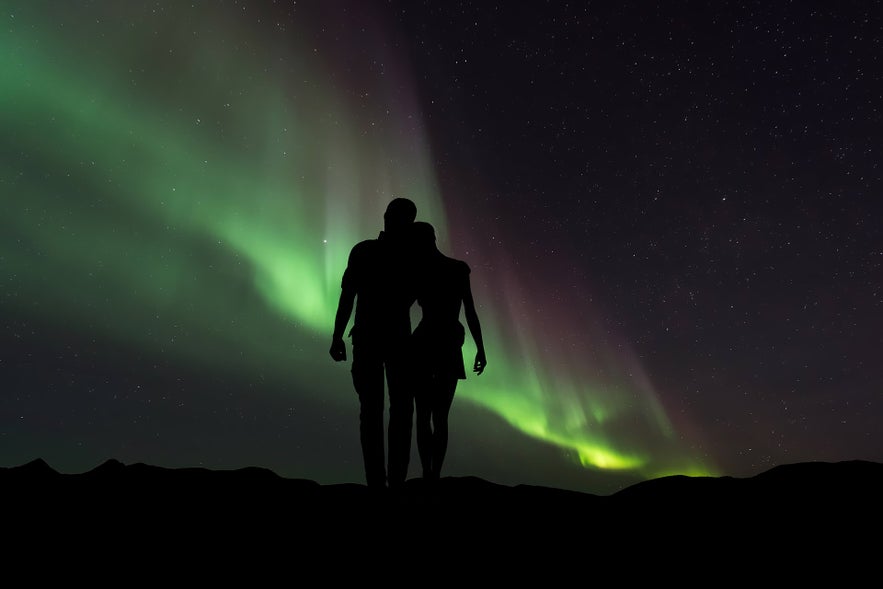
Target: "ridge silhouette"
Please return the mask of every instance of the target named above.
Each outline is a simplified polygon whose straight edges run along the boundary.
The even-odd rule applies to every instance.
[[[353,483],[322,485],[307,479],[286,479],[260,467],[223,471],[107,462],[86,473],[60,474],[40,459],[21,466],[0,469],[0,483],[5,501],[4,526],[8,562],[35,554],[60,560],[80,553],[130,571],[142,566],[147,554],[156,570],[174,572],[188,564],[205,574],[204,565],[225,557],[223,572],[237,564],[246,566],[250,576],[273,573],[272,562],[284,563],[296,581],[343,568],[359,576],[386,574],[391,556],[398,570],[414,575],[453,575],[465,582],[524,581],[526,574],[542,572],[543,577],[592,573],[638,578],[678,571],[704,583],[721,576],[749,578],[761,582],[779,574],[792,581],[803,577],[818,581],[821,574],[835,574],[838,583],[864,582],[877,569],[878,545],[874,539],[882,522],[879,498],[883,492],[883,464],[863,461],[787,464],[749,478],[671,476],[639,483],[607,496],[531,485],[504,486],[476,477],[442,477],[432,486],[419,477],[408,481],[399,493],[378,494],[366,485]]]

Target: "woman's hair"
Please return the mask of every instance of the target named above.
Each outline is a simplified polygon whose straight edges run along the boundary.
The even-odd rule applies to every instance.
[[[415,221],[412,225],[412,237],[416,246],[434,246],[436,242],[436,236],[434,228],[430,223],[422,221]]]

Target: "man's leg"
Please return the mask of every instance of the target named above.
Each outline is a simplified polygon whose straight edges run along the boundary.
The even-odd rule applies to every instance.
[[[352,369],[352,378],[360,403],[360,438],[367,486],[374,488],[386,487],[385,453],[384,448],[384,371],[381,357],[369,346],[364,349],[354,345],[352,351],[353,356]]]
[[[406,480],[410,457],[414,406],[413,389],[409,369],[409,363],[405,354],[395,354],[386,361],[386,376],[389,395],[389,410],[388,441],[389,448],[388,471],[390,487],[402,486]]]

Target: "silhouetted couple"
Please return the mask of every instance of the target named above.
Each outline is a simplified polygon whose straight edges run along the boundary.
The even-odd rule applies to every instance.
[[[459,318],[462,309],[477,349],[473,372],[481,374],[486,364],[480,325],[471,293],[469,265],[446,256],[437,249],[434,228],[428,223],[416,221],[416,205],[408,199],[396,198],[390,202],[384,215],[384,229],[376,239],[362,241],[353,247],[343,276],[330,353],[335,362],[347,360],[343,337],[355,303],[355,315],[350,333],[352,344],[352,380],[360,402],[360,435],[367,486],[374,488],[400,488],[407,479],[415,405],[417,416],[417,445],[425,480],[438,480],[448,445],[448,416],[458,381],[466,378],[462,349],[466,332]],[[415,300],[422,310],[422,317],[412,334],[410,312]],[[384,436],[384,412],[387,392],[389,399],[388,433]],[[385,456],[385,436],[389,443]]]

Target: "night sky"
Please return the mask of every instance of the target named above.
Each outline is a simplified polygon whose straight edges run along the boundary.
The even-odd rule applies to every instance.
[[[328,353],[341,277],[351,245],[377,236],[386,204],[397,195],[415,200],[419,218],[435,224],[443,252],[468,262],[489,360],[484,374],[461,380],[451,413],[451,441],[443,474],[607,493],[639,480],[671,474],[750,476],[784,463],[883,458],[883,180],[883,10],[873,2],[693,2],[127,1],[28,1],[0,3],[0,465],[13,467],[40,457],[61,472],[84,472],[111,458],[168,467],[269,468],[283,476],[329,483],[365,482],[358,439],[358,404],[346,363],[334,363]],[[468,337],[464,354],[470,366],[475,348]],[[411,477],[420,472],[414,445]]]

